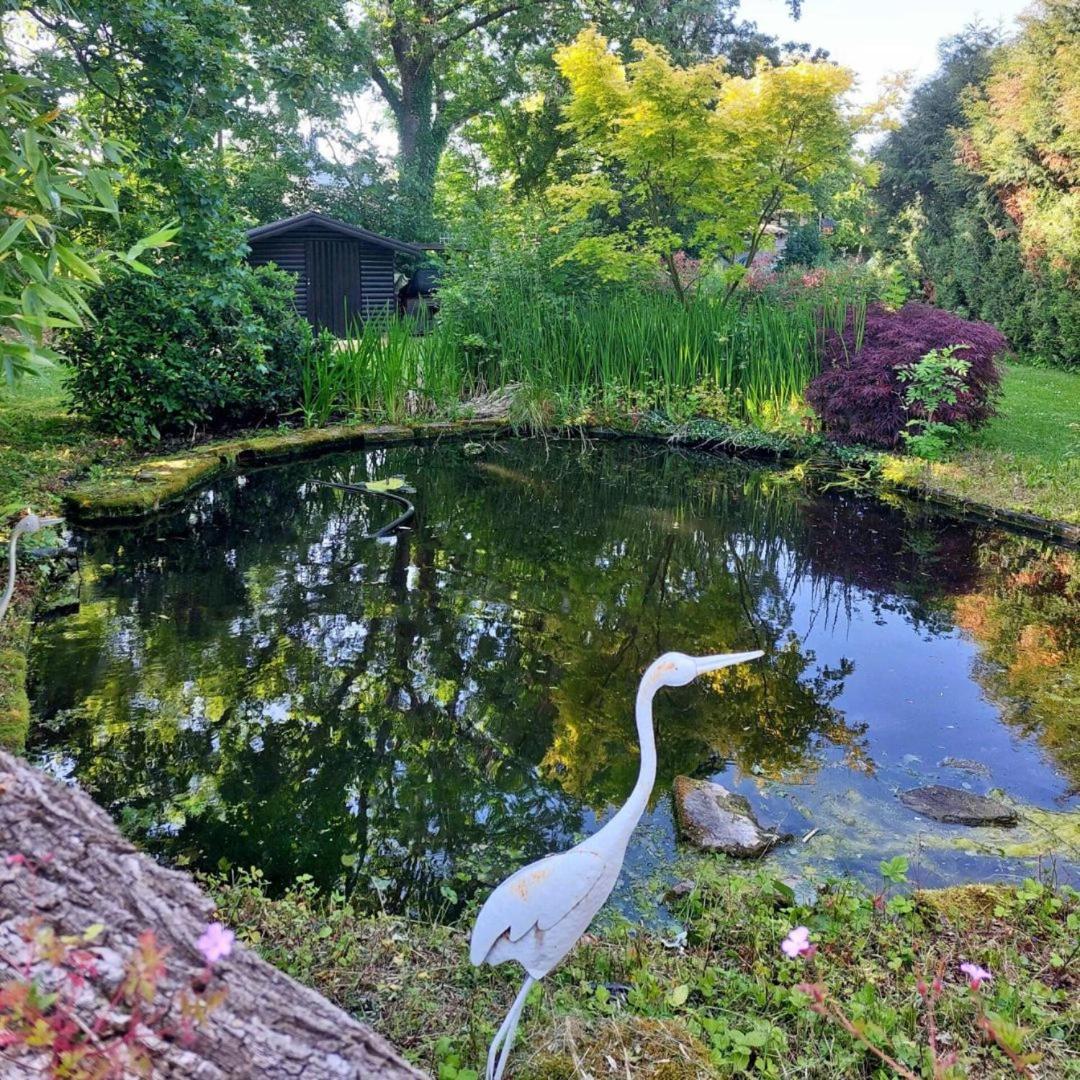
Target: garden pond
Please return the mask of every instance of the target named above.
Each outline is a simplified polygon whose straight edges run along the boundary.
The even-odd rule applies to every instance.
[[[1064,548],[842,491],[812,497],[790,473],[639,442],[452,441],[393,446],[229,476],[141,528],[75,531],[81,574],[79,609],[39,621],[31,654],[36,724],[29,756],[58,777],[81,783],[141,847],[170,862],[204,870],[259,867],[273,889],[306,874],[327,888],[340,882],[390,909],[428,914],[451,908],[522,863],[596,830],[632,789],[638,762],[632,703],[642,669],[666,649],[699,654],[763,648],[765,657],[657,698],[658,778],[650,808],[634,837],[616,899],[630,913],[647,913],[690,856],[676,840],[671,790],[675,775],[707,776],[748,797],[759,817],[796,837],[764,858],[780,879],[804,885],[847,871],[877,881],[880,860],[904,854],[919,885],[1055,874],[1059,881],[1080,879],[1077,820],[1080,785],[1080,557]],[[1013,801],[1022,819],[1014,829],[942,825],[905,809],[896,793],[922,784],[944,784]],[[366,481],[401,475],[415,491],[414,527],[382,542],[364,537],[399,511],[385,500],[313,483]]]

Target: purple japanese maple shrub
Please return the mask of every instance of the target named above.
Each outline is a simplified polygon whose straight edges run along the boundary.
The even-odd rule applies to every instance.
[[[906,423],[913,418],[928,419],[918,406],[906,409],[898,369],[914,365],[932,350],[964,345],[955,355],[969,364],[955,403],[938,406],[932,420],[956,426],[978,427],[994,415],[994,400],[1002,377],[995,359],[1008,348],[1004,335],[988,323],[965,320],[954,314],[925,304],[909,303],[896,312],[874,304],[868,311],[861,347],[855,350],[855,327],[850,319],[842,335],[829,330],[825,337],[823,367],[807,388],[806,399],[823,423],[826,432],[838,442],[864,444],[891,449],[898,446]]]

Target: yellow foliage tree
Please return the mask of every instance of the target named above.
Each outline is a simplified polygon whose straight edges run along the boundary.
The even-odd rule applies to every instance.
[[[587,170],[553,190],[567,222],[596,224],[564,256],[592,266],[603,280],[624,280],[636,270],[662,265],[678,297],[686,300],[687,290],[676,256],[689,248],[706,260],[722,256],[732,263],[744,253],[747,266],[763,244],[767,225],[781,212],[798,213],[812,210],[811,187],[850,158],[855,124],[843,100],[852,83],[851,72],[829,63],[803,61],[774,67],[762,59],[751,78],[727,75],[722,59],[680,68],[663,49],[640,39],[634,42],[637,59],[625,65],[595,29],[586,29],[554,56],[572,92],[565,117],[588,161]]]

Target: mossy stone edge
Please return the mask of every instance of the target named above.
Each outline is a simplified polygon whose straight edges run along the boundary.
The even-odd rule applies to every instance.
[[[470,436],[504,437],[517,433],[508,422],[496,420],[465,420],[407,425],[346,425],[253,436],[195,448],[187,454],[146,461],[120,468],[101,480],[80,485],[64,495],[64,509],[71,520],[85,524],[122,524],[152,516],[225,471],[284,462],[362,447]],[[868,479],[879,490],[925,501],[952,515],[996,525],[1075,546],[1080,545],[1080,525],[968,500],[932,486],[923,479],[880,468],[892,458],[870,451],[863,457]],[[671,433],[638,427],[584,427],[584,435],[595,439],[629,438],[738,457],[782,461],[823,461],[820,443],[714,423],[708,432]]]

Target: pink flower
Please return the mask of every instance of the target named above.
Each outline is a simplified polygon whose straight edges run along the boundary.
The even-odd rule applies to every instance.
[[[981,987],[982,983],[992,980],[992,976],[989,971],[975,964],[968,962],[960,965],[960,970],[968,977],[970,986],[973,991],[978,991]]]
[[[209,966],[231,954],[235,938],[233,932],[220,923],[213,923],[208,925],[203,933],[196,942],[197,947],[204,957]]]
[[[781,944],[781,949],[788,958],[793,959],[806,956],[812,956],[816,950],[816,946],[812,945],[809,939],[810,930],[803,925],[792,929]]]

